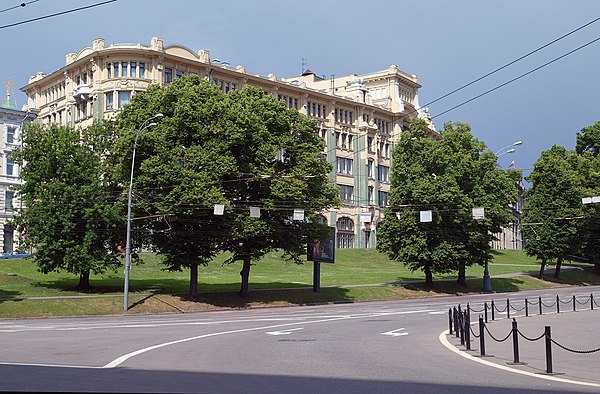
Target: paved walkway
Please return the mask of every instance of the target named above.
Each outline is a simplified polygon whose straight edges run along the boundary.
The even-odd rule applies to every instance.
[[[563,313],[549,312],[542,315],[518,316],[514,319],[521,334],[518,338],[519,358],[520,364],[514,364],[514,347],[511,332],[513,319],[502,318],[494,321],[488,321],[484,335],[486,357],[480,357],[480,339],[472,336],[471,350],[467,351],[465,346],[460,345],[460,339],[453,335],[447,335],[445,339],[475,362],[490,362],[503,369],[510,368],[514,373],[518,371],[533,374],[538,377],[548,377],[571,380],[595,386],[600,392],[600,375],[597,370],[600,366],[600,331],[598,321],[600,317],[600,307],[590,311],[589,300],[587,305],[577,305],[578,311],[573,313],[571,305],[561,305]],[[545,337],[539,338],[544,334],[545,326],[550,326],[552,339],[564,347],[578,352],[568,351],[555,344],[551,345],[551,358],[553,374],[547,374],[547,365]],[[479,335],[479,326],[476,316],[472,313],[472,330]],[[531,307],[532,312],[537,308]],[[495,340],[491,338],[490,334],[494,336]]]

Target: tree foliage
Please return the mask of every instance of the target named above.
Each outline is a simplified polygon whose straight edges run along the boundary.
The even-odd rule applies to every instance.
[[[469,125],[446,123],[439,139],[432,139],[424,122],[417,120],[412,123],[410,132],[404,133],[393,154],[393,167],[389,200],[390,206],[386,209],[383,223],[378,232],[378,249],[388,254],[393,259],[402,262],[413,270],[424,270],[427,284],[432,284],[433,273],[445,273],[458,270],[458,282],[464,285],[465,267],[475,264],[482,264],[491,258],[490,251],[493,233],[500,231],[501,226],[508,224],[512,218],[509,204],[516,201],[515,177],[519,178],[520,174],[513,174],[498,168],[496,156],[485,149],[485,144],[471,136]],[[485,219],[473,220],[472,208],[483,207],[485,211]],[[432,210],[432,222],[421,222],[419,211]]]
[[[138,227],[138,241],[143,240],[154,246],[170,270],[191,269],[190,291],[193,297],[197,292],[197,265],[207,264],[217,252],[228,251],[233,254],[229,261],[243,261],[241,294],[247,296],[250,262],[275,249],[282,249],[289,258],[299,262],[309,236],[321,230],[313,223],[290,220],[294,208],[303,208],[309,220],[337,201],[337,192],[328,181],[330,166],[321,155],[323,144],[317,136],[315,123],[257,88],[249,87],[226,94],[193,75],[176,81],[170,86],[162,88],[156,87],[136,96],[118,117],[119,140],[116,145],[115,165],[123,182],[128,182],[133,142],[139,126],[147,119],[157,113],[164,114],[157,127],[143,131],[138,142],[134,182],[136,216],[154,216],[151,220],[141,221],[144,227]],[[252,206],[261,207],[261,218],[250,218],[249,211]],[[225,205],[224,215],[213,215],[214,204]]]
[[[84,130],[79,131],[68,127],[52,126],[48,128],[38,124],[31,125],[23,132],[22,147],[13,153],[16,162],[22,165],[21,176],[24,183],[17,188],[24,204],[14,221],[18,229],[25,235],[24,244],[35,247],[33,259],[43,273],[62,270],[79,275],[79,289],[88,289],[90,273],[100,273],[109,268],[119,266],[119,251],[120,227],[123,223],[122,206],[115,201],[118,188],[109,175],[102,159],[113,138],[113,129],[111,123],[96,124]]]
[[[560,146],[555,146],[543,152],[535,164],[532,173],[526,179],[532,183],[532,187],[526,192],[523,213],[523,234],[527,237],[526,253],[541,260],[540,278],[547,262],[557,261],[555,277],[559,277],[561,264],[565,259],[582,258],[596,263],[600,261],[600,226],[597,219],[600,209],[597,204],[583,205],[582,198],[600,195],[600,160],[598,156],[600,145],[600,121],[578,133],[575,152]]]
[[[595,124],[584,128],[576,134],[576,151],[579,155],[583,155],[586,152],[590,152],[596,158],[600,152],[600,122],[596,122]]]

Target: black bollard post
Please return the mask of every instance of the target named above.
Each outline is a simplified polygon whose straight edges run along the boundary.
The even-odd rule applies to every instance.
[[[484,313],[485,321],[487,324],[488,320],[488,306],[486,301],[484,304]]]
[[[459,319],[457,309],[455,306],[454,309],[453,313],[454,319],[455,335],[458,339],[460,330],[459,325]]]
[[[483,319],[480,315],[479,320],[479,329],[480,349],[480,354],[481,356],[485,356],[485,347],[484,328],[484,324]]]
[[[507,313],[507,317],[509,320],[510,316],[510,303],[509,299],[507,299],[507,303],[506,307]]]
[[[595,309],[594,308],[594,303],[593,294],[590,295],[591,310]]]
[[[513,318],[512,326],[513,348],[513,364],[520,364],[519,355],[518,335],[518,331],[517,322],[515,318]]]
[[[576,312],[576,297],[574,294],[572,299],[573,307],[573,312]]]
[[[449,334],[452,335],[453,333],[453,329],[452,314],[452,310],[453,309],[449,308]]]
[[[460,335],[460,319],[459,314],[457,308],[454,308],[454,316],[455,332],[455,336],[458,338]]]
[[[459,319],[460,335],[460,339],[461,345],[465,345],[465,341],[464,324],[464,317],[462,313],[459,313]]]
[[[557,313],[560,313],[560,300],[558,294],[556,297]]]
[[[494,300],[492,300],[491,303],[492,319],[493,322],[495,319],[495,309]]]
[[[470,318],[469,314],[465,311],[465,320],[464,318],[465,324],[465,334],[466,350],[471,350],[471,344],[470,325]]]
[[[546,373],[551,374],[553,373],[552,360],[552,351],[551,344],[552,346],[551,333],[551,327],[549,326],[545,326],[545,334],[546,356]]]
[[[467,313],[470,317],[470,305],[471,304],[467,303]]]
[[[528,307],[528,301],[526,297],[525,302],[525,314],[527,318],[529,316]]]
[[[538,302],[539,300],[539,314],[542,315],[542,300],[540,295]]]

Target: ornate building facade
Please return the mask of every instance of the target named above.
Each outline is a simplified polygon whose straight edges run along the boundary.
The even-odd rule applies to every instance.
[[[6,253],[19,250],[19,238],[17,232],[13,230],[9,222],[20,207],[20,202],[13,188],[22,182],[20,176],[18,165],[12,159],[11,154],[14,148],[20,146],[20,137],[22,129],[35,118],[35,114],[31,112],[19,110],[11,99],[10,94],[10,82],[8,82],[7,98],[0,101],[0,147],[1,151],[0,172],[0,224],[1,228],[0,235],[2,238],[2,252]]]
[[[107,46],[102,38],[94,40],[91,47],[84,48],[78,53],[67,53],[65,66],[49,74],[40,72],[30,78],[28,85],[21,89],[28,97],[28,107],[46,124],[56,124],[84,127],[90,125],[94,119],[112,117],[138,93],[144,91],[152,84],[165,85],[185,75],[196,74],[217,86],[225,93],[250,85],[259,87],[286,103],[289,108],[297,110],[318,121],[319,133],[326,146],[324,153],[333,167],[331,179],[340,189],[341,206],[324,214],[323,221],[337,230],[337,248],[375,247],[377,226],[382,219],[388,196],[393,147],[414,117],[422,117],[430,122],[432,135],[436,132],[428,114],[419,107],[417,90],[421,87],[416,76],[405,73],[393,65],[382,71],[361,75],[352,75],[327,79],[307,70],[297,77],[279,78],[272,74],[266,76],[250,73],[242,66],[231,67],[226,63],[212,58],[206,49],[195,52],[183,46],[165,46],[162,39],[153,37],[149,46],[138,44],[115,44]]]

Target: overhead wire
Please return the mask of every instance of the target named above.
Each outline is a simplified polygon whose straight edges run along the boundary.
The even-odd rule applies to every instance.
[[[424,108],[449,96],[470,86],[477,82],[494,74],[530,56],[555,43],[600,20],[600,16],[591,21],[539,47],[491,71],[439,97],[423,105]]]
[[[35,3],[41,1],[39,0],[34,0],[27,2],[23,2],[17,5],[4,9],[0,10],[0,13],[2,13],[15,9],[19,8],[23,8],[30,4]]]
[[[512,79],[499,85],[480,94],[474,97],[433,116],[432,115],[432,119],[438,117],[456,109],[499,89],[522,78],[535,72],[549,65],[586,47],[598,41],[600,41],[600,37],[597,38],[582,45],[562,55],[535,68]]]
[[[116,2],[118,0],[107,0],[101,2],[85,6],[72,9],[51,14],[22,21],[0,26],[0,29],[4,29],[32,22],[50,18],[67,14],[88,9],[110,3]]]

